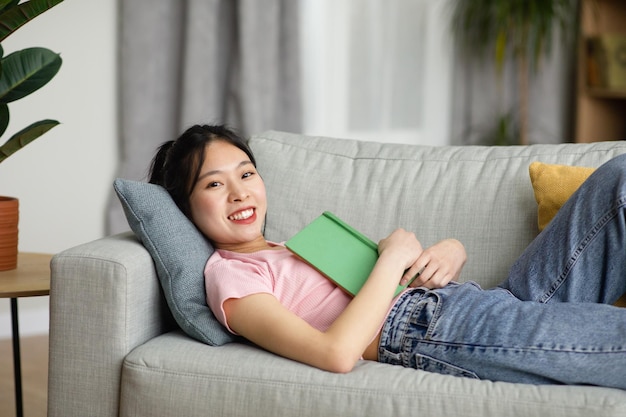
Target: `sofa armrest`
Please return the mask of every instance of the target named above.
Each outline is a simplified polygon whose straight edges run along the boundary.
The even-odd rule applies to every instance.
[[[75,415],[90,416],[118,416],[120,379],[123,360],[130,351],[149,340],[175,327],[160,288],[152,259],[146,250],[130,232],[83,244],[55,255],[51,264],[48,416],[56,417]]]

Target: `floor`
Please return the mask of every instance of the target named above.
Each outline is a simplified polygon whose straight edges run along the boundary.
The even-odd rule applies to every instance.
[[[39,336],[21,337],[22,380],[23,390],[23,411],[24,417],[46,417],[47,403],[48,346],[48,334]],[[0,417],[15,417],[15,400],[12,343],[11,339],[0,339]]]

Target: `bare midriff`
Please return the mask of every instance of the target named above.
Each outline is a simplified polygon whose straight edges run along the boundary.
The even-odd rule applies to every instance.
[[[381,334],[380,330],[379,332],[374,339],[368,346],[363,353],[363,359],[375,361],[378,361],[378,349],[380,341]]]

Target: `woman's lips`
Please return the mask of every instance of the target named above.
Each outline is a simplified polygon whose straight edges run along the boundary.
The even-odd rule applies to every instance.
[[[248,209],[241,210],[228,216],[228,219],[240,223],[249,223],[253,222],[256,218],[256,212],[254,208],[246,208]]]

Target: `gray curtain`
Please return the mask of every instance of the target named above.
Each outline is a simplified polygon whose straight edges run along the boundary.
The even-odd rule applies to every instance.
[[[120,162],[117,177],[145,181],[151,158],[159,144],[176,137],[187,127],[196,123],[226,123],[246,136],[269,129],[276,129],[297,132],[301,130],[300,77],[298,49],[298,2],[291,0],[120,0],[119,83]],[[115,233],[129,229],[116,196],[111,195],[108,212],[107,233]]]
[[[505,64],[500,85],[492,59],[467,59],[457,52],[455,58],[451,136],[451,144],[459,145],[492,144],[483,142],[494,128],[499,115],[510,112],[516,117],[518,108],[517,67],[512,61]],[[531,143],[555,143],[572,142],[574,138],[574,124],[577,61],[575,36],[571,35],[566,41],[556,35],[549,59],[543,59],[538,72],[531,77],[529,92],[529,138]]]

